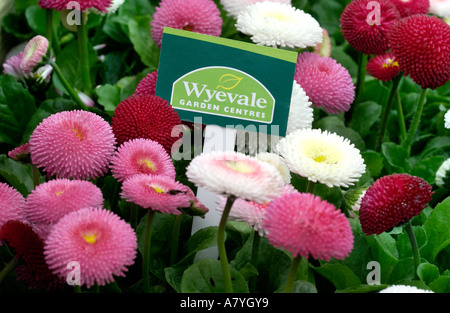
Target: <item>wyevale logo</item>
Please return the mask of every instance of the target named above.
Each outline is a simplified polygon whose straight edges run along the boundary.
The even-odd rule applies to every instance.
[[[233,68],[213,66],[197,69],[186,74],[177,79],[173,84],[171,99],[171,105],[177,109],[227,117],[238,119],[248,120],[263,123],[272,123],[275,106],[275,99],[265,86],[252,76],[242,71]]]

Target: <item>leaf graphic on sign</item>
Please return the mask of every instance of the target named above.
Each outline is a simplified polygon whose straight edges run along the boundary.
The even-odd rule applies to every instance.
[[[239,84],[243,77],[238,77],[234,75],[230,74],[225,74],[220,77],[219,82],[220,84],[216,87],[218,88],[222,88],[226,90],[230,90],[234,88]]]

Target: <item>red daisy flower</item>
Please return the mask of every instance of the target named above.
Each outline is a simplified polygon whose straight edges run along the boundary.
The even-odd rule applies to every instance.
[[[15,271],[18,275],[17,279],[24,282],[30,289],[50,289],[61,288],[65,282],[52,273],[45,262],[44,251],[44,242],[37,234],[30,225],[29,225],[17,220],[10,220],[1,227],[0,232],[0,240],[7,242],[10,248],[15,252],[16,256],[20,258],[23,263],[18,266]]]
[[[423,88],[435,89],[445,84],[450,78],[450,26],[444,21],[437,17],[421,14],[417,14],[403,19],[399,21],[393,26],[389,36],[389,40],[390,46],[394,55],[399,62],[401,71],[410,76],[412,80],[418,84]]]
[[[375,181],[373,185],[368,188],[362,200],[359,213],[362,230],[367,235],[376,234],[380,234],[400,224],[409,220],[420,213],[431,199],[432,193],[432,188],[426,181],[421,178],[407,174],[394,174],[385,176]]]
[[[167,153],[171,154],[172,146],[182,137],[181,132],[174,131],[178,136],[171,137],[175,126],[180,127],[181,123],[179,115],[167,101],[156,95],[133,95],[120,103],[116,108],[111,124],[119,145],[132,139],[139,138],[143,138],[150,139],[157,142],[163,146]]]
[[[400,67],[398,62],[395,57],[392,53],[386,53],[388,54],[378,55],[370,59],[367,64],[367,71],[370,75],[379,80],[384,81],[390,81],[400,73]]]
[[[346,6],[340,18],[341,26],[341,32],[350,45],[358,51],[368,55],[373,54],[382,54],[389,49],[388,33],[396,21],[400,19],[400,14],[394,5],[388,0],[379,0],[375,2],[379,5],[379,12],[368,4],[373,0],[355,0]],[[372,19],[372,14],[376,18]]]
[[[429,11],[430,5],[430,1],[428,0],[390,0],[396,7],[400,13],[401,17],[405,17],[416,14],[427,14]]]
[[[157,78],[157,71],[154,71],[143,78],[137,86],[136,91],[135,89],[135,94],[148,94],[155,95],[156,86]]]

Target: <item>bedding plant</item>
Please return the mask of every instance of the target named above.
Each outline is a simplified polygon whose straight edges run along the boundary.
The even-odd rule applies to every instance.
[[[0,21],[9,47],[0,78],[0,292],[44,293],[101,292],[144,293],[329,293],[450,292],[450,0],[352,0],[160,0],[14,0],[13,10]],[[168,101],[155,94],[164,26],[298,53],[286,137],[238,133],[235,151],[201,152],[202,142],[181,139],[203,131],[205,125],[183,121]],[[193,220],[205,218],[214,209],[221,217],[216,224],[193,231]],[[218,195],[213,205],[207,205],[196,195],[200,187]],[[217,249],[217,257],[196,257],[208,248]]]

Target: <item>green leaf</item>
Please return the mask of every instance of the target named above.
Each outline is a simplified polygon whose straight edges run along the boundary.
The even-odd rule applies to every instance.
[[[14,3],[14,8],[17,13],[21,13],[25,11],[28,7],[36,5],[38,5],[39,0],[15,0]]]
[[[420,279],[429,285],[432,281],[436,280],[440,275],[439,273],[439,269],[435,265],[428,263],[422,263],[418,266],[417,271],[417,273]]]
[[[429,284],[429,286],[433,292],[438,293],[450,293],[450,276],[441,276]]]
[[[388,287],[389,285],[384,284],[376,285],[370,285],[362,284],[364,285],[357,286],[353,286],[345,289],[337,290],[336,289],[336,293],[371,293],[378,292]]]
[[[60,67],[61,71],[65,77],[74,88],[79,90],[83,90],[83,85],[81,71],[78,43],[77,41],[73,41],[64,47],[61,51],[56,57],[56,64]],[[92,82],[96,82],[96,67],[94,66],[98,61],[97,52],[93,49],[92,45],[88,44],[89,59],[89,63],[91,70],[91,76]],[[55,87],[61,91],[65,92],[65,90],[57,75],[53,75],[53,80]]]
[[[415,276],[415,268],[414,261],[412,257],[408,257],[400,260],[393,269],[389,277],[388,282],[388,283],[392,284],[399,283],[406,280],[413,280]]]
[[[311,283],[307,281],[296,280],[293,285],[291,293],[317,293],[317,290],[315,286]],[[282,287],[275,292],[277,293],[282,293],[284,290],[284,286]]]
[[[371,177],[376,178],[380,176],[384,167],[383,157],[377,152],[375,151],[365,151],[360,154],[363,158],[367,168],[371,176]]]
[[[120,93],[121,91],[120,87],[107,84],[106,84],[95,89],[95,93],[98,99],[97,100],[100,105],[104,108],[105,112],[111,116],[114,114],[114,111],[117,106],[120,102],[121,101],[120,97]]]
[[[422,178],[426,181],[431,185],[435,184],[436,173],[440,166],[446,159],[445,157],[441,156],[431,156],[422,160],[414,165],[409,174]]]
[[[153,5],[147,0],[128,0],[124,2],[124,3],[119,9],[119,16],[124,17],[130,19],[136,16],[143,15],[148,15],[152,16],[155,12],[155,9]]]
[[[25,197],[34,189],[33,173],[32,164],[24,164],[20,162],[14,160],[10,158],[7,155],[3,154],[0,157],[0,175],[13,187]],[[44,179],[40,174],[40,182],[44,182]]]
[[[111,14],[108,14],[103,30],[109,37],[116,41],[120,43],[129,44],[130,42],[128,31],[128,24],[129,18],[115,15]]]
[[[390,235],[386,233],[383,233],[379,235],[371,235],[366,237],[368,243],[371,249],[373,259],[380,263],[380,267],[381,271],[380,275],[381,277],[381,283],[387,282],[389,281],[389,277],[397,264],[399,262],[398,257],[399,257],[396,245],[395,239]]]
[[[205,259],[198,262],[189,267],[184,273],[181,282],[181,293],[224,293],[225,289],[222,272],[221,263],[217,260]],[[233,292],[238,293],[249,293],[247,283],[242,275],[238,271],[233,268],[230,268],[230,272],[232,281]]]
[[[59,99],[49,100],[44,101],[38,108],[34,114],[31,117],[25,129],[23,136],[22,141],[25,142],[29,140],[30,136],[34,130],[42,121],[44,119],[53,114],[64,111],[68,111],[72,110],[79,109],[79,107],[74,101],[60,98]]]
[[[191,236],[185,244],[183,251],[185,251],[185,256],[176,264],[179,265],[184,264],[188,264],[192,263],[197,252],[217,245],[217,236],[218,226],[210,226],[198,230]]]
[[[355,106],[351,121],[349,122],[349,126],[360,134],[364,139],[369,133],[371,128],[378,120],[381,114],[382,109],[380,104],[371,101],[367,101],[365,102],[359,103]]]
[[[356,148],[362,151],[366,149],[365,143],[357,132],[352,129],[345,126],[344,121],[335,116],[326,116],[315,123],[315,128],[319,128],[323,130],[326,130],[332,133],[336,133],[336,134],[348,139],[352,143],[354,144]]]
[[[35,33],[33,31],[28,25],[24,14],[10,13],[2,18],[1,22],[2,30],[11,35],[15,37],[21,41],[25,41],[31,39]]]
[[[433,211],[428,218],[423,227],[427,235],[428,240],[426,245],[420,250],[421,256],[433,263],[440,251],[450,244],[450,196],[443,201],[436,206]]]
[[[150,27],[151,16],[137,16],[128,21],[129,33],[129,37],[132,43],[135,50],[139,55],[141,57],[141,61],[147,66],[155,70],[158,68],[159,60],[159,56],[160,50],[153,40],[151,36]]]
[[[402,226],[402,231],[397,238],[397,247],[399,254],[399,258],[404,258],[411,257],[413,254],[411,244],[409,238],[409,237],[403,227]],[[413,230],[419,249],[427,244],[427,236],[423,227],[419,226],[412,226]]]
[[[33,30],[37,34],[42,36],[46,36],[46,10],[43,10],[39,5],[35,5],[26,7],[25,14],[28,24]],[[60,20],[60,12],[53,10],[52,15],[52,26],[56,31],[61,23]]]
[[[361,285],[361,280],[355,275],[351,269],[344,265],[339,263],[325,263],[318,267],[313,267],[314,270],[322,276],[331,282],[338,290]]]
[[[0,142],[4,142],[16,146],[21,145],[22,141],[23,132],[29,121],[36,110],[35,98],[18,82],[11,75],[2,75],[0,78],[0,95],[2,95],[0,99]]]
[[[381,152],[384,159],[386,168],[390,174],[395,173],[400,173],[409,172],[410,166],[408,159],[408,154],[405,148],[392,142],[386,142],[382,144]]]

